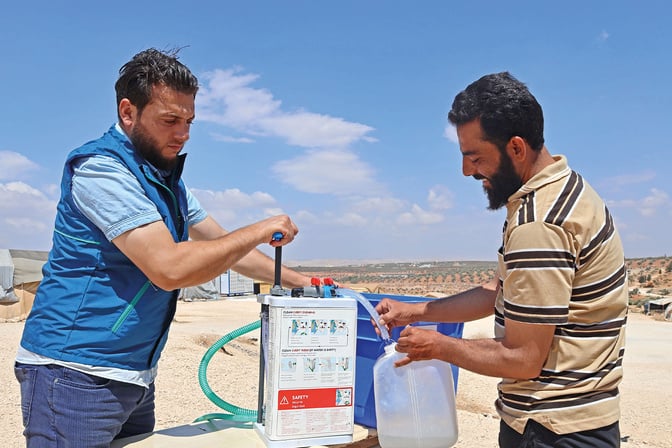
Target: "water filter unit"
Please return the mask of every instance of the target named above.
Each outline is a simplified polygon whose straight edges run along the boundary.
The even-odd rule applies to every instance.
[[[261,295],[257,299],[267,309],[267,317],[262,311],[262,353],[265,375],[264,386],[260,398],[263,402],[256,427],[258,432],[268,447],[281,448],[348,443],[353,440],[354,420],[354,392],[356,344],[357,304],[355,299],[342,297],[316,298]]]
[[[255,429],[268,448],[294,448],[315,445],[326,445],[352,442],[354,429],[354,390],[357,335],[357,301],[353,298],[333,296],[334,283],[329,279],[322,288],[319,279],[313,279],[310,286],[289,291],[281,287],[281,271],[282,247],[275,247],[275,282],[270,295],[258,295],[258,301],[261,305],[261,333],[258,408]],[[274,239],[279,240],[283,235],[277,234]]]

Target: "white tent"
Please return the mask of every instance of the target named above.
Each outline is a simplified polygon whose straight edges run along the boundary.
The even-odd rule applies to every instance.
[[[672,297],[660,297],[660,298],[648,301],[644,306],[646,314],[650,314],[654,312],[658,312],[663,314],[665,320],[672,320]]]
[[[0,303],[12,303],[20,301],[13,290],[14,283],[14,266],[11,255],[8,249],[0,249]]]
[[[214,280],[210,281],[197,286],[189,287],[181,289],[178,298],[179,300],[183,300],[188,302],[195,300],[202,300],[219,299],[220,295]]]
[[[26,318],[32,307],[35,293],[42,278],[42,267],[47,259],[49,253],[44,251],[12,250],[0,249],[0,322],[7,321],[20,321]]]

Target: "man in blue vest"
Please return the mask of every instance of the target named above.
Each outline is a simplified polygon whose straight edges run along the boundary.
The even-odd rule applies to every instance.
[[[15,372],[21,388],[24,433],[29,447],[63,446],[106,447],[115,439],[154,430],[154,386],[158,359],[165,344],[176,307],[178,289],[207,282],[232,267],[244,275],[271,282],[274,278],[274,261],[255,248],[262,243],[281,246],[291,242],[299,230],[288,216],[274,216],[228,233],[204,211],[180,178],[186,155],[180,153],[188,139],[198,85],[196,77],[174,55],[151,49],[140,52],[121,68],[116,85],[118,120],[103,136],[72,151],[67,158],[63,173],[52,247],[18,351]],[[310,284],[310,279],[290,269],[283,269],[283,285],[294,287]],[[272,238],[277,231],[284,235],[279,242]]]

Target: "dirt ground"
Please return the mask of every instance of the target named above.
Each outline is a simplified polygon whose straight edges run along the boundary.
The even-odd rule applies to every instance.
[[[157,384],[157,430],[186,424],[203,415],[223,411],[209,400],[199,386],[198,375],[199,364],[207,349],[224,335],[258,319],[259,306],[254,297],[209,301],[180,302],[167,347],[161,359]],[[621,429],[624,448],[672,447],[672,430],[670,426],[672,410],[672,324],[636,313],[631,313],[628,320],[626,353],[624,364],[624,379],[621,386],[622,406]],[[236,406],[255,409],[257,397],[258,351],[258,329],[232,340],[223,350],[214,356],[208,367],[208,383],[218,397]],[[457,401],[459,430],[458,448],[482,448],[497,447],[499,420],[494,409],[497,379],[485,377],[462,370],[459,374]],[[0,354],[0,381],[5,391],[0,402],[0,429],[3,447],[23,447],[18,385],[14,378],[12,365],[23,327],[23,323],[0,323],[0,340],[4,341]],[[464,337],[488,337],[492,332],[490,319],[465,324]]]

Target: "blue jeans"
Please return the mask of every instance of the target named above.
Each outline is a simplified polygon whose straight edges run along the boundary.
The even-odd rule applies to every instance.
[[[28,448],[55,447],[108,447],[114,439],[140,434],[152,431],[155,423],[154,408],[154,384],[148,389],[141,386],[111,380],[87,374],[57,365],[29,365],[16,363],[15,368],[15,375],[20,385],[24,434]]]

